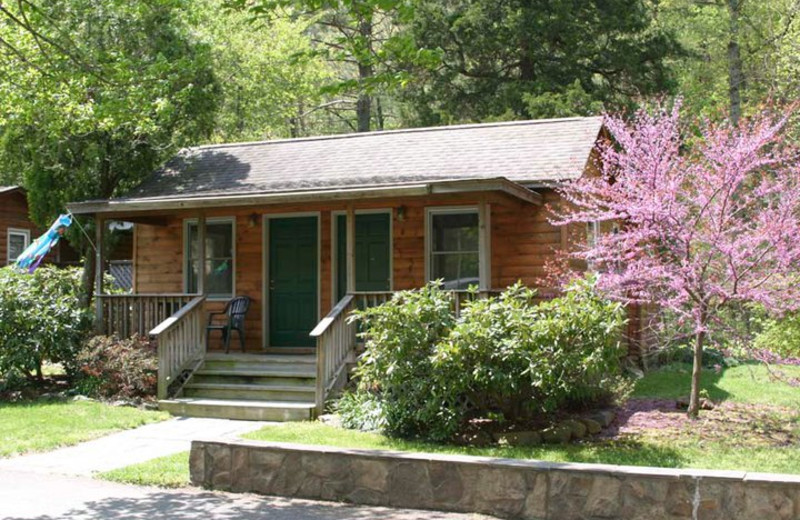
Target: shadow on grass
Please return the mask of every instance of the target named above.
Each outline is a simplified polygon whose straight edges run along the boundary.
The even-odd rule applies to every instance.
[[[316,502],[272,497],[258,497],[251,495],[231,496],[226,494],[154,491],[143,497],[114,497],[88,502],[80,507],[71,509],[57,516],[45,515],[40,516],[8,517],[7,520],[49,520],[64,519],[77,520],[102,518],[107,520],[139,518],[181,520],[193,520],[199,518],[213,518],[217,520],[252,520],[268,518],[272,520],[322,520],[351,519],[363,520],[380,519],[392,520],[429,519],[433,520],[451,518],[462,515],[430,511],[413,512],[375,507],[362,507],[345,504]]]

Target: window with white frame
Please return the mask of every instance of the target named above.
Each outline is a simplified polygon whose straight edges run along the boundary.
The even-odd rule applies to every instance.
[[[8,228],[7,233],[7,263],[10,264],[16,261],[16,260],[28,246],[30,243],[30,231],[21,229]]]
[[[428,211],[429,260],[429,280],[443,280],[445,289],[456,290],[463,290],[480,283],[480,257],[479,214],[477,209],[432,209]]]
[[[210,219],[206,221],[205,238],[205,259],[199,259],[199,235],[198,224],[196,220],[186,221],[184,237],[185,263],[184,267],[185,277],[185,285],[187,293],[197,293],[199,288],[198,282],[201,264],[206,273],[205,291],[209,298],[227,299],[234,296],[235,240],[234,220],[230,218],[224,219]]]

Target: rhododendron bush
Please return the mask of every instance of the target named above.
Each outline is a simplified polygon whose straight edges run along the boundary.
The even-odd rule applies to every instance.
[[[557,225],[604,223],[616,231],[602,234],[573,256],[595,266],[601,273],[597,288],[621,302],[654,304],[674,312],[681,325],[692,327],[694,357],[689,415],[696,418],[702,355],[710,325],[724,308],[750,301],[776,313],[797,309],[800,302],[800,165],[797,151],[784,132],[791,111],[777,114],[765,111],[734,126],[726,122],[680,119],[680,101],[670,109],[663,106],[637,112],[633,118],[606,117],[606,126],[610,138],[599,145],[598,175],[585,177],[559,187],[566,203],[553,220]]]

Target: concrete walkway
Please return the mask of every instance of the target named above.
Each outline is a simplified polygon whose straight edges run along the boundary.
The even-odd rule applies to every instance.
[[[197,438],[232,438],[248,432],[256,430],[269,423],[252,421],[235,421],[223,419],[188,418],[177,418],[116,433],[91,441],[45,453],[27,455],[6,459],[0,459],[0,472],[11,470],[39,473],[84,476],[90,476],[97,472],[103,472],[190,449],[191,440]]]
[[[477,515],[465,515],[426,511],[403,510],[373,507],[360,507],[343,504],[259,496],[243,494],[239,495],[190,489],[168,490],[122,485],[79,477],[21,472],[3,469],[0,473],[0,520],[137,520],[199,520],[341,520],[347,519],[368,520],[473,520],[490,518]]]
[[[171,490],[118,484],[87,478],[94,473],[106,471],[170,454],[189,450],[192,438],[234,437],[259,428],[269,423],[212,419],[178,418],[114,434],[106,437],[50,452],[0,460],[0,520],[93,520],[98,519],[187,520],[201,518],[212,520],[348,520],[463,520],[487,518],[482,516],[371,507],[358,507],[344,504],[204,491],[193,488]]]

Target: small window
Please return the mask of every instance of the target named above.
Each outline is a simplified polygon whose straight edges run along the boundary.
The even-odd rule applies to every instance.
[[[599,224],[596,220],[592,222],[587,222],[587,232],[586,230],[587,238],[587,246],[590,248],[594,248],[597,244],[598,238],[600,234]]]
[[[28,230],[15,229],[9,228],[7,235],[7,263],[10,264],[15,262],[22,253],[30,245],[30,231]]]
[[[186,275],[186,290],[190,293],[198,293],[198,280],[201,264],[205,266],[206,280],[205,291],[209,298],[233,298],[234,288],[234,222],[231,218],[223,220],[210,220],[206,222],[205,259],[201,262],[199,255],[199,240],[198,225],[196,221],[188,221],[186,225],[185,241],[186,263],[184,267]]]
[[[430,249],[429,269],[430,279],[435,280],[439,279],[443,280],[445,289],[453,290],[464,290],[474,285],[479,285],[480,278],[479,261],[480,242],[479,237],[479,216],[476,210],[435,210],[430,212],[429,230],[430,241],[429,245]]]

